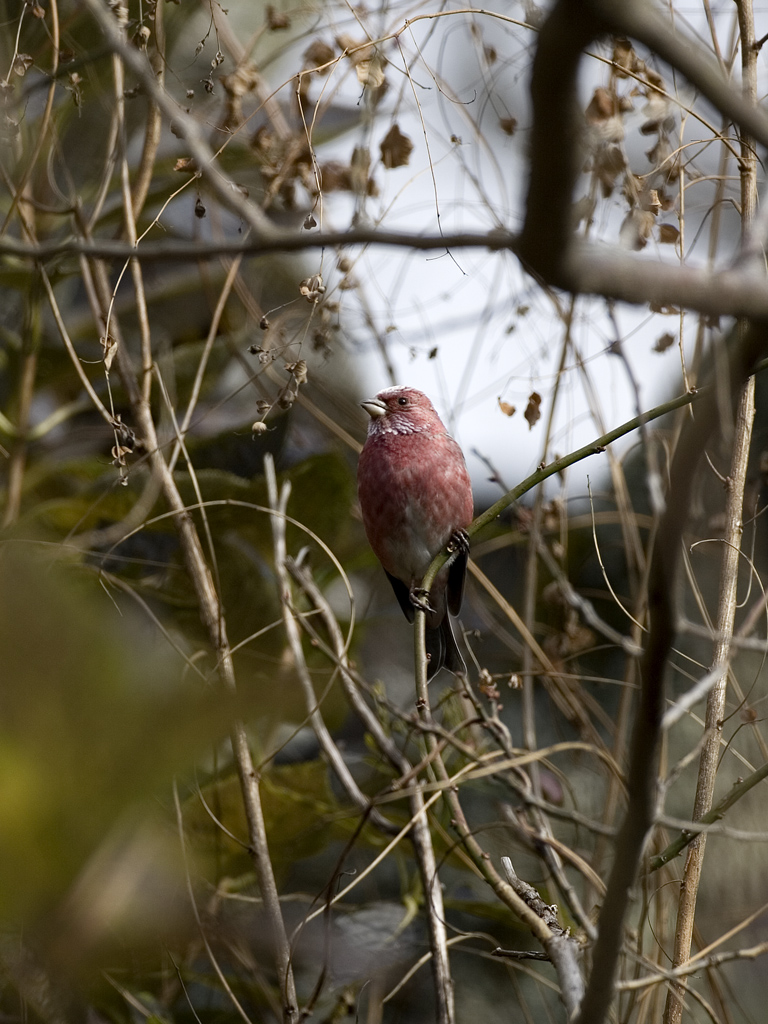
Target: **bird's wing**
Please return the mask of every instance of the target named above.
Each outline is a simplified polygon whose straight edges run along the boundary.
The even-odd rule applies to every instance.
[[[385,572],[391,584],[397,599],[405,615],[409,622],[413,622],[415,617],[414,608],[410,598],[410,594],[409,587],[402,581],[385,570]]]
[[[442,663],[451,673],[467,675],[466,665],[457,644],[450,617],[446,615],[439,629],[442,638],[443,654]],[[429,679],[436,671],[430,663],[428,672]]]
[[[449,567],[447,589],[447,603],[451,614],[458,615],[461,607],[468,560],[468,550],[459,550],[455,556]]]

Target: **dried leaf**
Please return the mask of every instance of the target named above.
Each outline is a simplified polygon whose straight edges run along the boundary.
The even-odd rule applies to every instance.
[[[534,391],[530,394],[524,414],[524,416],[529,425],[531,430],[535,424],[541,417],[540,407],[542,400],[541,395]]]
[[[379,88],[385,81],[382,59],[377,55],[369,60],[364,60],[357,63],[355,67],[358,80],[363,87],[373,89]]]
[[[355,68],[359,82],[365,87],[374,90],[382,87],[386,87],[384,69],[385,59],[378,53],[373,45],[365,43],[360,43],[347,34],[338,34],[336,38],[336,43],[346,55]]]
[[[312,335],[313,346],[316,351],[324,352],[325,353],[330,351],[331,333],[328,329],[322,327],[315,329]]]
[[[319,167],[321,187],[323,192],[342,191],[352,191],[352,185],[350,168],[338,161],[329,161]]]
[[[12,69],[15,74],[20,77],[24,77],[28,69],[34,64],[34,60],[29,54],[23,53],[17,53],[13,61]]]
[[[103,351],[103,359],[106,373],[109,374],[115,356],[117,351],[118,343],[112,336],[101,336],[100,341]]]
[[[198,196],[195,203],[194,210],[195,216],[199,219],[203,219],[206,215],[206,208],[202,202],[201,198]]]
[[[594,645],[596,638],[592,630],[576,621],[572,621],[567,624],[564,637],[567,641],[568,653],[573,654],[577,654],[592,647]]]
[[[136,441],[136,436],[134,430],[127,424],[122,421],[121,414],[119,413],[110,421],[110,425],[115,432],[115,435],[118,442],[126,444],[135,445]]]
[[[513,416],[516,411],[516,407],[504,401],[499,397],[498,400],[498,404],[500,409],[503,414],[509,417]]]
[[[496,48],[492,45],[484,45],[484,55],[486,62],[490,65],[494,64],[498,58],[498,54]]]
[[[184,172],[187,171],[196,171],[196,165],[194,159],[189,157],[182,157],[177,159],[174,165],[174,171]]]
[[[488,670],[484,668],[482,668],[479,675],[478,686],[481,692],[490,700],[498,701],[500,695],[499,690],[493,678]]]
[[[653,351],[661,353],[665,351],[676,343],[676,337],[671,333],[663,333],[657,340],[654,346]]]
[[[336,43],[354,65],[364,61],[370,61],[374,53],[374,49],[372,45],[360,42],[348,34],[344,33],[340,33],[335,38]]]
[[[287,364],[285,366],[286,371],[290,372],[295,380],[296,384],[303,384],[307,382],[307,364],[305,360],[299,360],[295,362]]]
[[[125,455],[132,453],[132,449],[126,446],[120,445],[116,445],[111,448],[111,453],[114,463],[120,466],[125,466],[126,464]]]
[[[301,281],[299,286],[300,294],[304,297],[311,303],[317,303],[325,292],[326,289],[321,275],[317,274]]]
[[[616,73],[618,78],[625,78],[629,77],[627,72],[635,70],[635,66],[637,59],[632,46],[629,40],[624,38],[617,38],[614,42],[614,48],[612,57],[613,61],[616,66]]]
[[[309,230],[317,226],[317,222],[312,213],[309,213],[305,219],[303,223],[303,227],[305,230]]]
[[[322,75],[328,74],[331,69],[330,65],[336,56],[335,51],[331,45],[321,39],[317,39],[303,52],[304,68],[313,70]]]
[[[593,145],[603,143],[617,143],[623,140],[625,133],[625,127],[621,115],[620,103],[617,96],[603,87],[599,87],[595,91],[591,100],[585,111],[585,118],[590,128],[589,135]]]
[[[602,146],[595,155],[593,162],[593,171],[601,185],[603,198],[608,198],[612,193],[615,187],[616,178],[623,172],[626,166],[626,160],[622,149],[615,145]]]
[[[659,242],[663,244],[676,244],[680,236],[680,230],[674,225],[666,223],[659,224]]]
[[[651,236],[655,220],[654,213],[649,210],[633,209],[625,218],[620,228],[619,237],[621,244],[636,251],[643,249]]]
[[[500,118],[499,125],[502,131],[509,136],[513,136],[517,128],[517,119],[513,117],[507,117],[505,118]]]
[[[651,134],[655,132],[668,131],[674,126],[674,118],[672,114],[669,100],[654,90],[649,95],[648,102],[643,109],[646,120],[640,128],[641,134]]]
[[[291,23],[289,18],[285,13],[278,11],[271,4],[266,7],[267,26],[270,31],[284,30],[290,28]]]
[[[230,98],[241,98],[255,89],[261,80],[257,67],[249,62],[241,64],[230,74],[221,76],[220,80],[222,85]]]
[[[297,386],[292,380],[280,393],[278,397],[278,405],[283,409],[290,409],[296,400],[297,394]]]
[[[386,168],[391,169],[408,164],[413,147],[413,143],[409,137],[401,132],[398,125],[394,123],[380,144],[380,149],[382,162]]]
[[[591,124],[595,124],[605,121],[614,116],[617,112],[615,96],[604,87],[598,87],[595,91],[591,100],[585,111],[586,120]]]

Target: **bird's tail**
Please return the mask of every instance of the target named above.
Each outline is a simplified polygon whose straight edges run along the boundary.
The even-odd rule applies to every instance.
[[[443,666],[455,674],[466,674],[466,666],[457,644],[453,630],[450,617],[447,612],[440,625],[434,629],[427,628],[425,632],[425,640],[426,652],[429,657],[426,679],[430,680]]]

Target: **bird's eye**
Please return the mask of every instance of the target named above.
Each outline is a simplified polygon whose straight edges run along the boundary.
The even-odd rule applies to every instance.
[[[398,398],[398,404],[401,406],[406,406],[408,403],[408,399],[404,396],[402,396]]]

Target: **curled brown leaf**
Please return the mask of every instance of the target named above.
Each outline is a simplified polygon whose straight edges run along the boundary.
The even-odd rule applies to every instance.
[[[413,147],[413,143],[409,137],[401,132],[398,125],[394,123],[380,144],[381,160],[386,168],[391,169],[408,164]]]
[[[529,396],[527,405],[524,414],[524,416],[531,430],[541,417],[541,413],[540,408],[542,400],[541,395],[534,391]]]

